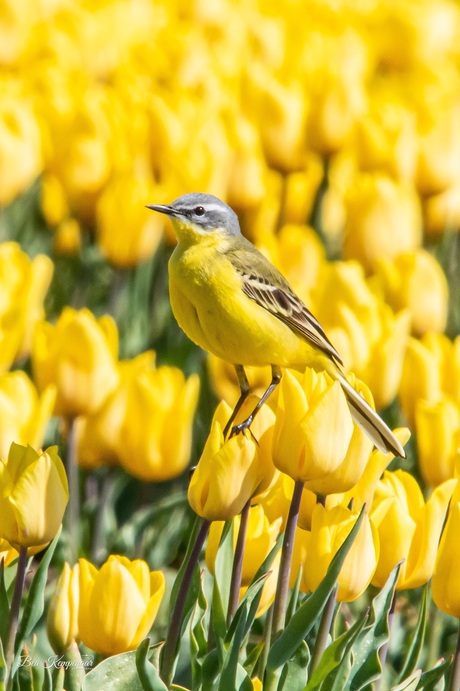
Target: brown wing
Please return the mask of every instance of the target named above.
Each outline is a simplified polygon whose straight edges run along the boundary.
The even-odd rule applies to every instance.
[[[292,290],[289,284],[279,271],[259,252],[249,243],[249,250],[244,250],[241,246],[235,251],[231,251],[226,253],[234,267],[243,279],[242,286],[243,291],[247,296],[276,317],[309,342],[325,353],[338,364],[343,365],[342,359],[333,346],[319,323],[305,305]]]

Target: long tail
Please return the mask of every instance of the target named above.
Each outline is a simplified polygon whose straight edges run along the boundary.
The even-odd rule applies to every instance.
[[[406,454],[402,446],[390,429],[364,399],[350,384],[342,374],[338,373],[338,378],[346,396],[353,420],[369,437],[378,449],[385,453],[390,452],[396,456],[406,458]]]

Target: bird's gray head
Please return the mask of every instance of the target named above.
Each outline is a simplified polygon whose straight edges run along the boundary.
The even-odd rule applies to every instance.
[[[241,233],[237,215],[228,205],[216,197],[210,194],[200,193],[190,193],[182,196],[177,199],[169,205],[147,205],[148,208],[170,216],[185,224],[183,225],[191,224],[200,230],[205,232],[217,229],[221,229],[233,235],[238,235]]]

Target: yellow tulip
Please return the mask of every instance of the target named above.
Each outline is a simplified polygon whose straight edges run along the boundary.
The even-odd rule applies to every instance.
[[[455,501],[451,505],[438,550],[435,563],[432,581],[432,595],[435,603],[442,611],[460,619],[460,566],[457,549],[460,526],[460,501]]]
[[[17,360],[30,355],[32,333],[37,322],[43,318],[44,314],[43,302],[53,274],[53,265],[48,256],[38,255],[32,260],[23,252],[18,244],[11,242],[0,243],[0,287],[3,298],[0,308],[0,371],[6,371]]]
[[[418,400],[423,399],[429,403],[433,403],[446,396],[456,400],[460,395],[460,336],[452,341],[444,334],[428,333],[420,339],[409,339],[404,360],[399,393],[402,408],[408,422],[412,427],[415,423],[415,409]]]
[[[117,366],[119,377],[119,383],[117,387],[107,398],[98,411],[88,416],[80,416],[76,421],[76,428],[79,465],[88,469],[94,468],[102,465],[116,465],[120,463],[124,441],[123,434],[123,423],[127,415],[129,416],[128,403],[129,389],[135,378],[143,372],[153,371],[155,356],[154,351],[147,351],[130,360],[120,361]]]
[[[12,443],[7,462],[0,459],[0,514],[2,518],[0,526],[0,537],[5,538],[14,548],[45,546],[53,539],[60,527],[69,496],[67,479],[63,465],[57,453],[57,447],[49,447],[46,451],[38,453],[30,446],[22,446]]]
[[[41,185],[41,210],[49,226],[57,226],[68,218],[69,214],[69,210],[65,193],[61,181],[56,176],[51,173],[47,173],[42,176]]]
[[[303,168],[305,160],[306,148],[305,133],[306,111],[306,94],[300,82],[282,83],[271,74],[258,66],[257,70],[253,68],[249,76],[253,81],[253,88],[257,101],[257,114],[260,119],[259,124],[259,130],[266,159],[270,167],[285,174]]]
[[[311,289],[318,281],[320,268],[325,256],[324,248],[316,233],[310,227],[303,225],[286,224],[280,230],[276,237],[275,253],[270,258],[288,279],[292,286],[301,297],[307,299]]]
[[[118,336],[115,321],[107,315],[97,320],[88,309],[75,310],[67,306],[63,311],[55,325],[45,322],[38,323],[34,335],[32,361],[34,376],[40,390],[53,383],[56,387],[57,395],[54,414],[68,417],[72,417],[97,411],[118,383],[116,364],[118,345]]]
[[[72,641],[78,639],[78,618],[79,596],[79,566],[77,563],[72,569],[66,561],[50,601],[47,613],[46,621],[48,637],[54,651],[58,654],[63,654],[67,648],[71,645]]]
[[[97,241],[105,258],[113,265],[124,268],[134,266],[151,258],[155,252],[162,237],[163,220],[151,214],[147,215],[145,207],[145,200],[155,198],[158,194],[152,181],[146,176],[119,176],[107,185],[98,202],[96,211],[97,229]]]
[[[6,540],[0,538],[0,563],[3,559],[5,567],[13,562],[17,558],[19,554],[17,550],[12,547]]]
[[[19,194],[25,192],[41,172],[42,162],[42,145],[40,128],[36,120],[31,102],[18,94],[11,94],[5,95],[3,92],[0,107],[0,206],[7,206]]]
[[[455,231],[460,228],[460,183],[456,182],[442,192],[424,199],[424,223],[426,236],[436,239],[441,238],[446,232]]]
[[[380,539],[380,557],[372,583],[379,587],[383,586],[393,568],[402,560],[396,589],[414,588],[426,583],[432,576],[438,544],[446,514],[448,505],[457,482],[456,480],[450,480],[437,487],[426,502],[416,481],[410,474],[404,471],[390,472],[386,471],[376,490],[370,513],[370,517],[377,527]]]
[[[239,117],[232,124],[230,137],[233,152],[228,173],[228,180],[226,188],[226,198],[229,205],[240,213],[259,206],[267,192],[267,165],[265,161],[258,131],[254,123],[243,117]]]
[[[78,221],[73,218],[67,218],[60,223],[54,230],[53,239],[53,252],[58,255],[73,256],[77,255],[81,249],[82,241],[82,230]]]
[[[111,555],[99,570],[85,559],[79,559],[79,589],[80,593],[78,623],[79,638],[85,645],[101,655],[109,656],[136,649],[140,643],[148,634],[156,616],[165,590],[165,578],[159,570],[150,572],[147,563],[141,560],[132,561],[122,556]]]
[[[382,90],[380,84],[371,91],[369,101],[369,111],[357,121],[355,129],[355,150],[361,170],[372,172],[380,172],[399,179],[409,181],[413,179],[415,169],[417,152],[416,118],[404,102],[396,95],[391,87]]]
[[[440,193],[447,189],[459,179],[460,173],[460,111],[458,107],[447,106],[438,109],[434,118],[431,114],[427,118],[424,111],[425,119],[429,121],[422,124],[419,140],[419,153],[415,181],[420,194],[426,196]]]
[[[242,571],[242,586],[249,586],[257,571],[273,547],[280,532],[281,517],[270,522],[261,505],[255,505],[250,508],[249,512]],[[214,574],[214,565],[224,525],[224,521],[215,521],[211,524],[206,549],[206,563],[210,572]],[[240,523],[240,515],[233,517],[233,538],[235,549]]]
[[[414,189],[410,185],[395,182],[380,174],[364,174],[356,180],[347,197],[347,220],[344,232],[344,258],[358,260],[368,272],[373,271],[378,259],[385,258],[391,259],[403,252],[413,251],[420,245],[422,226],[420,202]]]
[[[395,311],[408,309],[411,315],[412,332],[419,336],[427,332],[443,332],[446,326],[448,305],[448,286],[446,277],[440,265],[432,255],[421,247],[412,252],[399,254],[393,261],[383,258],[376,261],[376,272],[387,301]]]
[[[6,458],[13,441],[22,444],[27,444],[39,448],[43,442],[46,426],[51,416],[55,398],[55,392],[52,386],[46,388],[40,397],[32,382],[24,372],[18,370],[0,376],[0,458]]]
[[[310,538],[307,543],[305,561],[302,575],[301,588],[306,592],[315,590],[323,579],[332,560],[350,532],[358,517],[358,513],[342,506],[336,506],[329,510],[318,503],[313,512]],[[374,574],[379,556],[379,537],[375,526],[366,513],[357,535],[346,558],[338,578],[338,587],[337,598],[338,602],[350,602],[359,597],[369,585]]]
[[[420,471],[428,486],[433,487],[453,477],[456,463],[460,456],[460,405],[454,400],[445,397],[437,401],[429,402],[422,399],[418,400],[415,407],[415,427]]]
[[[248,436],[240,434],[234,436],[230,439],[224,440],[223,431],[231,413],[231,409],[225,402],[221,402],[214,413],[211,429],[200,459],[189,484],[188,497],[192,509],[199,515],[209,520],[229,520],[240,513],[250,498],[268,489],[276,474],[271,455],[271,447],[274,419],[274,414],[267,405],[262,408],[251,427],[252,435]],[[254,396],[249,396],[242,408],[236,421],[243,419],[254,407]]]
[[[146,481],[161,481],[174,478],[185,470],[189,461],[191,452],[193,419],[197,404],[199,389],[199,375],[193,374],[186,380],[182,371],[173,367],[163,366],[157,369],[142,367],[130,379],[127,386],[125,414],[121,425],[119,450],[120,464],[131,474]]]
[[[212,388],[217,397],[224,400],[230,405],[235,405],[240,395],[240,391],[234,366],[227,362],[220,359],[213,355],[209,354],[207,360],[207,368]],[[252,392],[261,396],[271,382],[271,375],[270,368],[254,367],[245,368]]]
[[[326,494],[344,491],[354,485],[361,475],[373,444],[358,427],[354,426],[345,396],[338,382],[334,382],[326,373],[316,373],[308,368],[302,378],[298,379],[291,371],[286,371],[281,382],[273,445],[273,456],[276,467],[296,480],[304,482],[307,489],[320,494]]]

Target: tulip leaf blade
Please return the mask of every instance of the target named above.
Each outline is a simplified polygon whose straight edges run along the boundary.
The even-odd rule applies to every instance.
[[[432,669],[422,673],[417,687],[417,691],[435,691],[439,688],[438,685],[441,680],[446,678],[447,673],[452,665],[452,658],[449,658],[433,668]]]
[[[426,585],[423,589],[418,620],[412,636],[411,642],[403,664],[402,670],[399,676],[399,681],[400,683],[415,672],[418,660],[422,649],[425,636],[428,598],[428,588]]]
[[[15,642],[15,658],[12,667],[12,674],[14,674],[18,667],[23,642],[30,636],[43,613],[45,604],[44,594],[47,578],[49,566],[58,542],[61,531],[61,527],[52,541],[46,550],[32,580],[22,615],[19,624]]]
[[[158,671],[149,659],[148,656],[150,649],[150,639],[146,638],[138,647],[136,653],[136,668],[144,691],[167,691],[167,687],[161,679]]]
[[[382,672],[382,667],[379,654],[380,649],[388,642],[390,633],[388,617],[394,605],[395,589],[401,564],[397,564],[391,573],[385,584],[372,602],[370,618],[370,622],[361,632],[353,649],[354,660],[349,680],[342,691],[357,691],[368,687],[371,682],[379,678]]]
[[[227,632],[227,614],[231,582],[233,562],[233,532],[234,528],[232,520],[225,522],[219,544],[214,565],[214,574],[212,596],[213,627],[218,649],[221,653],[221,646]]]
[[[337,688],[342,689],[344,682],[348,677],[352,664],[353,664],[351,650],[353,645],[369,618],[369,611],[367,610],[362,617],[353,624],[350,629],[337,638],[325,649],[318,666],[314,671],[309,679],[304,691],[319,691],[324,688],[330,690]]]
[[[364,517],[365,506],[363,507],[351,531],[335,555],[324,578],[318,587],[294,614],[281,634],[275,641],[270,650],[267,662],[267,669],[272,672],[285,664],[295,653],[302,641],[313,627],[320,616],[327,601],[334,587],[346,556],[355,538]]]
[[[208,652],[208,645],[207,634],[206,617],[208,610],[208,602],[203,589],[203,577],[201,580],[201,589],[197,600],[195,609],[194,622],[190,632],[191,668],[192,678],[197,685],[201,686],[203,663]]]
[[[277,691],[290,691],[293,689],[300,689],[304,687],[307,679],[307,671],[311,656],[310,651],[305,641],[302,641],[294,654],[284,666],[278,684]]]
[[[120,654],[109,657],[102,661],[87,674],[82,682],[81,691],[110,691],[144,691],[138,672],[136,665],[136,651],[129,652]]]

